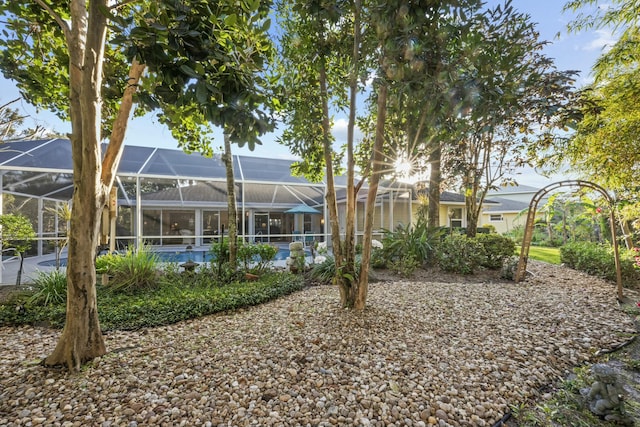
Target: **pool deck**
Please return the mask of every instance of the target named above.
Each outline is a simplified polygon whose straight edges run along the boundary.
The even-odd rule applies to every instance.
[[[25,284],[32,283],[34,278],[36,278],[39,272],[49,272],[55,270],[55,266],[46,266],[38,265],[39,262],[55,260],[55,254],[38,257],[29,257],[24,259],[21,284]],[[11,285],[15,285],[20,262],[17,257],[3,262],[0,271],[0,286]]]

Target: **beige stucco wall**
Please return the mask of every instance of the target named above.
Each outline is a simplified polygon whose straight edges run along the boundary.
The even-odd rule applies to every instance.
[[[449,208],[461,208],[463,213],[463,226],[467,225],[466,224],[466,211],[464,205],[460,204],[453,204],[441,203],[439,209],[439,226],[444,227],[449,227],[449,219],[448,215],[449,211]],[[417,221],[418,217],[419,204],[415,201],[412,206],[412,223],[416,224],[414,223]]]
[[[480,226],[493,225],[496,229],[496,233],[503,234],[512,231],[515,227],[520,226],[524,226],[526,222],[527,215],[518,215],[518,213],[503,213],[501,214],[503,218],[502,221],[490,221],[490,215],[486,213],[481,214]],[[494,215],[497,213],[493,213]]]

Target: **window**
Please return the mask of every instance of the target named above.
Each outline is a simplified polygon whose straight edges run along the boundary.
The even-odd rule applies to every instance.
[[[502,222],[503,220],[503,216],[500,214],[490,214],[490,221],[493,222]]]

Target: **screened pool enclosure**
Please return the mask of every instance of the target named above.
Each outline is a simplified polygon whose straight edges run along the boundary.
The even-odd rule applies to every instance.
[[[198,154],[188,154],[178,150],[126,145],[114,185],[116,192],[115,218],[106,222],[103,233],[116,248],[145,244],[161,247],[206,247],[228,231],[227,195],[224,165],[218,157],[208,158]],[[261,158],[248,156],[234,156],[234,167],[239,235],[248,241],[279,243],[301,240],[307,243],[330,240],[328,215],[324,201],[326,186],[324,182],[314,183],[290,174],[291,160]],[[0,151],[0,187],[3,194],[1,213],[21,213],[30,219],[39,238],[32,251],[32,255],[42,255],[54,252],[57,244],[65,237],[67,225],[64,208],[70,203],[73,189],[70,141],[64,139],[6,142]],[[411,187],[394,184],[393,188],[380,187],[375,215],[375,229],[392,228],[397,224],[411,222]],[[360,190],[356,211],[357,236],[361,236],[364,225],[364,204],[367,190],[366,185]],[[345,179],[338,176],[337,181],[340,223],[344,228],[345,206]]]

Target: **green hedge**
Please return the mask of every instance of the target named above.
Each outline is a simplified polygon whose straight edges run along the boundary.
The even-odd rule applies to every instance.
[[[565,245],[560,248],[560,254],[561,262],[567,266],[594,276],[612,281],[616,281],[616,277],[615,260],[612,247],[608,245],[603,245],[592,242],[573,242]],[[623,283],[626,285],[638,285],[640,282],[640,271],[634,266],[635,262],[633,258],[633,254],[626,251],[620,251],[621,270]]]
[[[164,284],[155,290],[143,291],[133,294],[114,293],[100,286],[98,288],[98,309],[102,330],[130,330],[171,324],[181,321],[215,313],[259,304],[304,288],[303,277],[284,273],[271,273],[263,275],[258,281],[238,282],[223,286],[207,286],[185,287]],[[64,304],[30,305],[26,296],[0,305],[0,326],[31,324],[42,324],[60,329],[64,324],[66,308]]]

